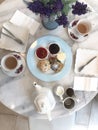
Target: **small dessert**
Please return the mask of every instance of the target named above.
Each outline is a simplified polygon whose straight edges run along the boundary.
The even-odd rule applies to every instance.
[[[39,57],[37,58],[41,60],[42,58],[42,60],[46,58],[48,55],[48,50],[47,49],[43,47],[38,47],[40,48],[37,48],[36,52],[36,56]]]
[[[57,55],[57,59],[62,62],[66,59],[66,54],[63,52],[59,52]]]
[[[55,43],[51,43],[49,46],[49,51],[52,55],[57,54],[60,50],[60,49],[59,45]]]
[[[50,70],[50,66],[51,68],[50,63],[48,60],[39,60],[37,66],[42,72],[48,72],[46,71]]]
[[[50,55],[49,60],[50,64],[52,64],[57,61],[57,57],[55,56],[56,57],[51,57]]]
[[[59,61],[57,61],[52,64],[51,65],[51,69],[56,72],[56,73],[61,71],[64,65]]]

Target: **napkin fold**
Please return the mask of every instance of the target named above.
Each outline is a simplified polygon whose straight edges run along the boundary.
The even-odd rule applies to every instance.
[[[19,25],[17,26],[27,27],[31,35],[34,35],[38,29],[40,25],[40,23],[34,19],[32,18],[31,18],[20,11],[18,9],[12,17],[10,21],[11,22],[14,24]]]
[[[73,88],[74,90],[87,91],[97,91],[98,83],[98,79],[94,77],[83,77],[75,76],[74,79],[74,84]]]
[[[5,28],[5,29],[3,29],[2,28],[2,32],[7,33],[5,34],[10,35],[9,33],[10,31],[16,38],[20,39],[25,45],[27,43],[29,36],[29,30],[25,27],[18,26],[8,21],[9,22],[4,23],[3,26]],[[4,30],[7,29],[9,32],[6,31],[6,30]]]
[[[19,44],[18,42],[11,38],[6,36],[3,34],[1,34],[0,44],[0,48],[13,51],[24,53],[26,51],[27,43],[28,45],[29,34],[34,35],[40,25],[38,22],[31,18],[27,16],[23,13],[21,11],[17,10],[13,16],[10,21],[8,21],[5,23],[3,25],[4,28],[2,28],[2,32],[8,35],[11,35],[4,29],[7,29],[9,31],[16,37],[23,42],[23,44]]]
[[[98,51],[97,50],[83,49],[79,48],[78,50],[77,48],[76,56],[75,65],[75,69],[74,70],[76,74],[84,75],[89,76],[98,76]],[[91,61],[91,62],[86,65],[87,62],[94,57],[96,56],[96,58]],[[80,71],[79,72],[79,68],[83,65],[85,65],[85,67]]]

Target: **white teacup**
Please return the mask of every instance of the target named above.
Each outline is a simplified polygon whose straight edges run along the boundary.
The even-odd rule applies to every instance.
[[[77,29],[78,34],[83,36],[89,34],[91,32],[92,28],[91,22],[87,21],[89,20],[82,19],[80,20],[79,21],[76,26],[76,31]]]
[[[76,102],[75,98],[71,97],[66,97],[63,102],[64,107],[67,109],[71,109],[75,107],[76,103]]]
[[[6,55],[1,59],[1,69],[6,73],[13,73],[13,71],[17,70],[18,66],[19,68],[19,63],[17,58],[12,54],[11,53]]]

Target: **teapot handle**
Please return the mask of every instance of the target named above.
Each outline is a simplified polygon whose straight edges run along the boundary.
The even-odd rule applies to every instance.
[[[48,120],[51,121],[52,119],[51,115],[51,111],[47,111]]]

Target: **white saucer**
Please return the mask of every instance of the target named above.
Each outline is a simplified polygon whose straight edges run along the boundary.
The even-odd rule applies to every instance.
[[[25,60],[24,59],[20,54],[16,53],[11,53],[12,55],[16,57],[19,63],[19,68],[15,70],[12,72],[13,71],[9,72],[5,71],[1,68],[4,73],[11,77],[16,77],[20,75],[24,72],[26,64],[25,66]]]
[[[79,21],[79,19],[76,19],[74,20],[69,24],[68,29],[68,33],[71,39],[77,42],[81,42],[87,39],[88,38],[88,34],[84,36],[81,36],[77,34],[76,30],[76,26]]]

